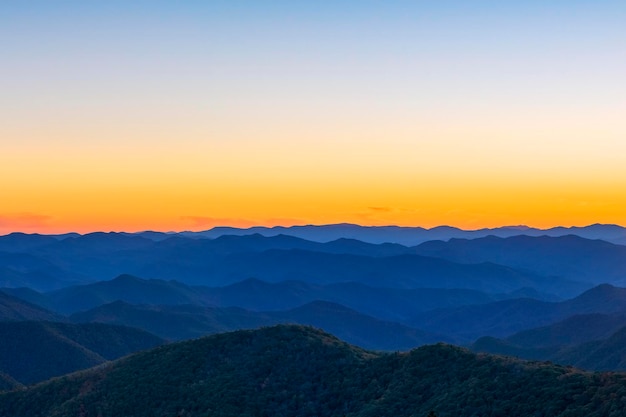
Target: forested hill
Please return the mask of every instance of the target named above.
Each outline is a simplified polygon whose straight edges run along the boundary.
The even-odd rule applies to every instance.
[[[167,345],[133,355],[100,367],[49,381],[24,390],[0,395],[0,415],[17,417],[58,416],[209,416],[387,416],[391,417],[427,416],[432,409],[439,417],[466,416],[572,416],[601,417],[622,416],[626,406],[626,375],[613,373],[588,373],[547,363],[529,362],[484,354],[475,354],[464,349],[442,344],[422,347],[407,353],[386,354],[369,352],[349,345],[323,332],[307,327],[282,325],[251,331],[238,331]]]

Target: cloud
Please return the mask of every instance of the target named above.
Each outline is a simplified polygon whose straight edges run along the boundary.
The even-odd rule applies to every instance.
[[[24,212],[26,213],[12,213],[0,214],[0,231],[5,232],[36,231],[42,232],[49,224],[49,221],[53,218],[50,216],[41,214]]]
[[[393,211],[393,209],[389,207],[368,207],[369,210],[376,212],[389,212]]]

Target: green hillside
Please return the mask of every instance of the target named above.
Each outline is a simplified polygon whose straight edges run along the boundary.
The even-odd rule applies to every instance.
[[[422,347],[407,353],[386,354],[369,352],[349,345],[321,331],[301,326],[276,326],[257,330],[240,331],[171,344],[136,354],[94,369],[55,379],[27,389],[0,395],[0,415],[17,417],[58,416],[135,416],[237,417],[244,416],[312,416],[381,417],[427,416],[432,409],[439,417],[466,416],[562,416],[611,417],[622,416],[626,405],[626,374],[589,373],[550,364],[472,353],[462,348],[441,344]]]

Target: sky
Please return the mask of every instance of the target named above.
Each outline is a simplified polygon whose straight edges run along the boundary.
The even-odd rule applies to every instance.
[[[432,227],[445,224],[468,229],[523,224],[542,228],[607,223],[626,224],[626,1],[372,1],[258,1],[117,1],[67,1],[3,0],[0,6],[0,232],[59,233],[74,231],[204,230],[219,225],[240,226],[348,223]]]

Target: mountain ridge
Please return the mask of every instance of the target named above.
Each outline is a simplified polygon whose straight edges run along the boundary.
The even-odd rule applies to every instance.
[[[338,417],[393,417],[426,416],[431,410],[442,416],[464,415],[564,417],[574,415],[601,417],[618,415],[623,409],[622,396],[626,382],[626,374],[590,373],[547,363],[531,362],[484,354],[475,354],[465,349],[443,344],[425,346],[403,354],[382,354],[356,348],[328,334],[309,327],[280,325],[252,331],[238,331],[163,346],[123,358],[101,367],[54,379],[23,390],[0,394],[0,414],[21,417],[96,415],[107,417],[126,415],[145,417],[157,415],[211,416],[224,417],[263,415]]]
[[[142,330],[127,327],[96,323],[75,324],[45,321],[23,321],[19,322],[0,322],[0,371],[23,384],[31,384],[81,369],[89,368],[140,350],[151,348],[163,343],[163,340]]]
[[[335,224],[280,226],[254,226],[246,228],[223,226],[217,226],[210,229],[199,231],[162,232],[149,230],[137,232],[109,232],[113,234],[137,236],[155,241],[161,241],[176,236],[213,239],[225,235],[244,235],[259,234],[265,236],[287,235],[324,243],[341,238],[354,239],[368,243],[397,243],[409,246],[414,246],[430,240],[447,240],[453,238],[477,238],[492,235],[500,237],[507,237],[517,235],[540,236],[544,235],[555,237],[571,234],[590,239],[600,239],[619,244],[626,244],[626,227],[614,224],[603,224],[597,223],[584,226],[557,226],[545,229],[521,225],[510,225],[490,228],[466,229],[445,225],[428,228],[416,226],[367,226],[350,223],[339,223]],[[42,241],[36,242],[27,236],[37,235],[18,232],[0,236],[0,252],[3,248],[3,238],[14,235],[13,248],[21,241],[28,245],[42,246]],[[88,234],[69,233],[64,235],[38,235],[43,238],[53,238],[57,241]]]
[[[480,305],[463,306],[458,308],[434,310],[418,315],[407,322],[410,326],[429,331],[437,329],[443,333],[466,339],[470,341],[482,336],[505,337],[523,330],[551,324],[576,314],[597,313],[619,313],[626,312],[626,288],[620,288],[605,283],[584,292],[578,296],[564,301],[556,302],[551,302],[525,298],[498,301]]]

